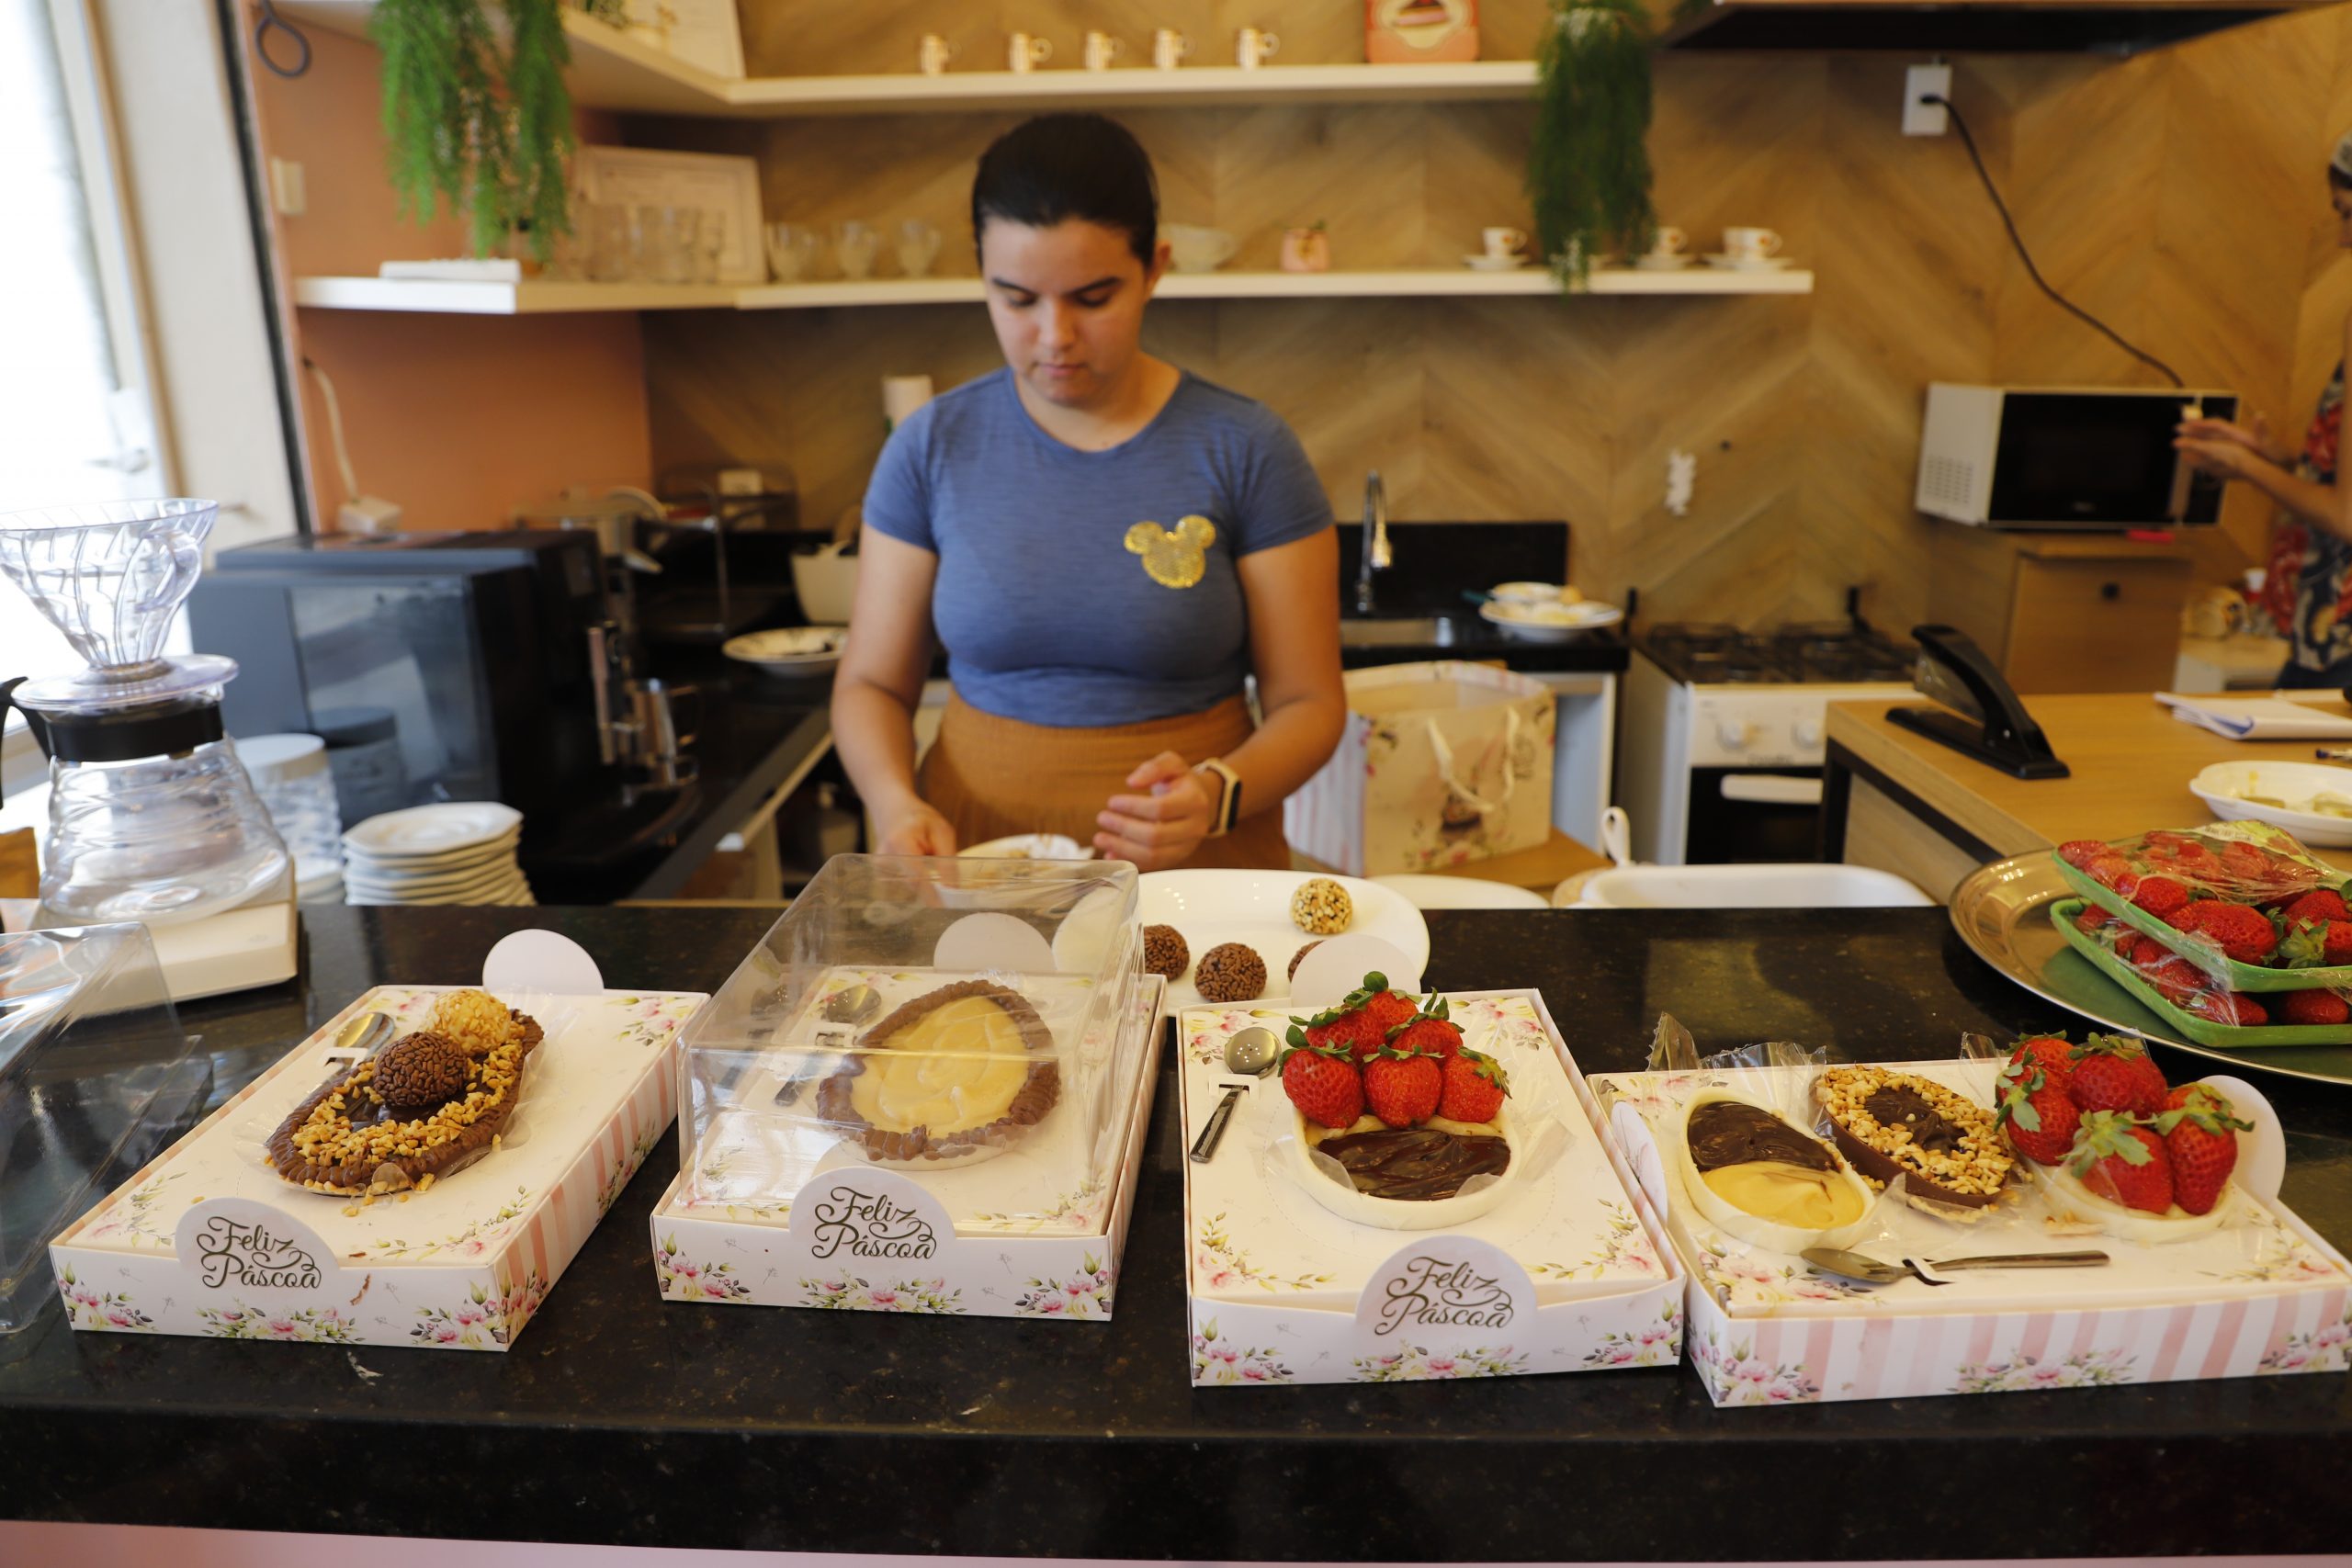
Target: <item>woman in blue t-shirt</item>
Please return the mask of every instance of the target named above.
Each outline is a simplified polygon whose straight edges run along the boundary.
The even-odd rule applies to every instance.
[[[841,754],[875,822],[878,852],[935,855],[1010,833],[1057,832],[1149,870],[1182,865],[1287,867],[1280,804],[1329,757],[1345,721],[1337,633],[1337,547],[1329,502],[1295,437],[1272,411],[1139,351],[1143,310],[1167,266],[1149,160],[1128,131],[1100,115],[1055,115],[1030,120],[995,141],[979,161],[971,210],[989,310],[1008,367],[943,394],[900,424],[887,443],[866,493],[859,591],[831,709]],[[945,648],[955,696],[919,773],[911,727],[935,640]],[[1262,721],[1253,726],[1243,690],[1254,673]]]

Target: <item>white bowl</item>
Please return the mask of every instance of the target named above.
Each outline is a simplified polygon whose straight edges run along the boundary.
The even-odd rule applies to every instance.
[[[2256,761],[2233,761],[2208,765],[2190,781],[2189,787],[2220,820],[2253,819],[2286,829],[2309,846],[2352,847],[2352,819],[2291,808],[2258,805],[2240,797],[2248,792],[2287,801],[2304,801],[2324,792],[2352,799],[2352,769],[2311,762]]]
[[[815,626],[845,626],[849,623],[857,583],[859,557],[837,553],[792,556],[791,567],[795,591],[805,618]]]
[[[1286,1160],[1292,1176],[1314,1200],[1337,1216],[1355,1224],[1392,1231],[1426,1231],[1464,1225],[1496,1207],[1515,1190],[1527,1154],[1508,1100],[1495,1123],[1510,1150],[1511,1159],[1497,1179],[1476,1191],[1442,1200],[1413,1201],[1377,1198],[1335,1181],[1315,1165],[1308,1145],[1305,1120],[1276,1084],[1270,1091],[1291,1123]]]
[[[1617,606],[1598,601],[1581,600],[1573,604],[1546,603],[1524,604],[1491,600],[1479,607],[1481,618],[1512,634],[1536,640],[1563,640],[1623,621],[1624,612]]]
[[[1767,1250],[1793,1255],[1812,1247],[1846,1247],[1869,1232],[1875,1193],[1826,1142],[1840,1173],[1862,1201],[1860,1215],[1849,1224],[1819,1231],[1758,1216],[1724,1200],[1704,1182],[1690,1154],[1688,1122],[1690,1113],[1702,1105],[1722,1100],[1748,1105],[1787,1121],[1778,1109],[1757,1100],[1724,1089],[1703,1089],[1693,1095],[1673,1129],[1674,1156],[1692,1203],[1706,1219],[1723,1233]]]
[[[1170,244],[1171,263],[1176,272],[1192,274],[1211,272],[1229,260],[1238,249],[1238,240],[1230,232],[1209,227],[1178,223],[1161,223],[1159,231]]]
[[[1565,599],[1572,603],[1581,597],[1573,590],[1555,583],[1515,581],[1496,584],[1487,592],[1494,601],[1516,604],[1533,604],[1561,602]]]

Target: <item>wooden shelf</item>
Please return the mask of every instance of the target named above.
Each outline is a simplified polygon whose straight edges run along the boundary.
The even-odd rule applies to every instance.
[[[1089,107],[1469,100],[1527,97],[1537,79],[1532,60],[1402,65],[1357,63],[1272,65],[1249,71],[1230,66],[1190,66],[1165,72],[1136,65],[1098,72],[1056,67],[1023,74],[1005,71],[953,71],[928,77],[910,69],[902,73],[726,79],[674,59],[658,47],[569,9],[563,18],[572,54],[569,83],[577,104],[617,111],[714,118],[757,118],[914,113],[953,113]],[[280,0],[279,12],[294,20],[364,39],[373,0]]]
[[[700,309],[763,310],[979,303],[983,295],[978,278],[960,277],[689,287],[530,281],[513,283],[311,276],[296,280],[296,304],[322,309],[480,314],[507,314]],[[1508,274],[1431,268],[1306,274],[1237,271],[1168,275],[1157,294],[1162,299],[1351,298],[1556,297],[1558,287],[1549,274],[1531,267]],[[1815,287],[1811,271],[1724,271],[1696,267],[1675,273],[1605,268],[1593,274],[1584,292],[1608,296],[1697,297],[1809,294]]]

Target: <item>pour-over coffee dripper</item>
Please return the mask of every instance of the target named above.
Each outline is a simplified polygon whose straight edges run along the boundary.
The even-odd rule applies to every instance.
[[[112,921],[183,922],[237,907],[288,882],[288,854],[221,726],[220,690],[238,672],[234,660],[213,655],[163,656],[174,615],[200,573],[202,541],[218,515],[211,501],[165,500],[95,503],[0,514],[0,568],[90,665],[74,673],[0,682],[0,710],[13,700],[50,760],[51,789],[40,902],[45,924]]]

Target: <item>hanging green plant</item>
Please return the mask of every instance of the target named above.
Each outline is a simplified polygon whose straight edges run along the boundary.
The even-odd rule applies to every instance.
[[[382,114],[391,180],[403,215],[423,223],[445,209],[465,214],[475,254],[495,254],[517,231],[526,234],[534,257],[546,261],[557,238],[570,231],[566,160],[574,145],[569,94],[561,74],[570,59],[559,0],[496,0],[508,22],[503,50],[481,0],[379,0],[370,32],[383,54]]]
[[[1552,0],[1552,16],[1538,51],[1537,113],[1525,178],[1541,252],[1567,288],[1582,282],[1597,257],[1614,250],[1636,254],[1646,249],[1657,223],[1645,139],[1652,118],[1652,31],[1643,0]]]

